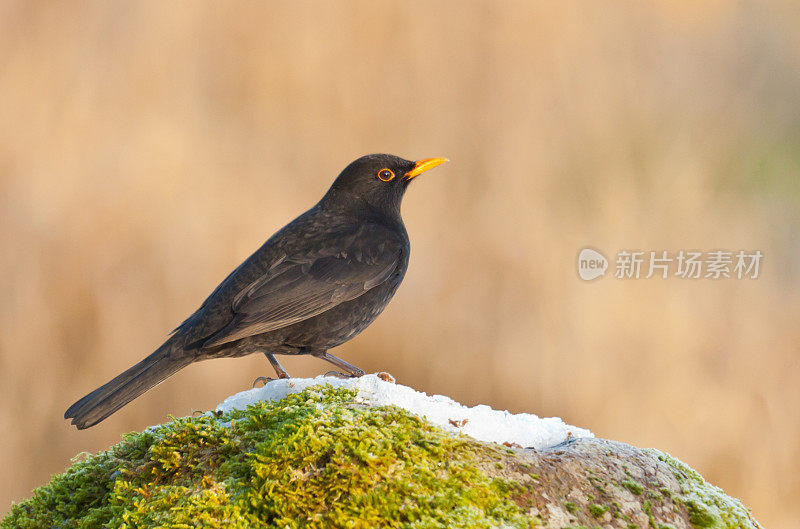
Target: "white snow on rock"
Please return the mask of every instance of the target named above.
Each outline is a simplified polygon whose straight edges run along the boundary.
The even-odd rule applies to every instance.
[[[541,418],[532,414],[512,414],[507,411],[495,410],[485,405],[467,407],[445,396],[439,395],[430,396],[406,386],[387,381],[374,374],[345,379],[328,377],[280,379],[268,382],[264,387],[244,391],[229,397],[217,407],[217,411],[227,412],[234,409],[241,409],[260,401],[277,401],[289,394],[298,392],[315,385],[327,385],[357,390],[357,401],[374,406],[394,405],[417,415],[447,430],[460,432],[482,441],[512,444],[527,448],[543,449],[554,446],[570,438],[594,437],[590,431],[565,424],[559,417]]]

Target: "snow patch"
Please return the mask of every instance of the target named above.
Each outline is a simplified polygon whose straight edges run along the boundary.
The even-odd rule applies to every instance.
[[[394,405],[419,416],[449,431],[460,432],[482,441],[508,444],[528,448],[542,449],[554,446],[572,438],[594,437],[590,431],[565,424],[559,417],[541,418],[532,414],[512,414],[507,411],[495,410],[485,404],[469,408],[441,394],[431,396],[408,387],[384,380],[379,375],[371,374],[356,378],[343,379],[331,377],[279,379],[268,382],[265,386],[241,392],[227,398],[215,409],[222,412],[243,408],[260,401],[277,401],[292,393],[296,393],[315,385],[329,385],[335,387],[357,390],[357,401],[374,406]]]

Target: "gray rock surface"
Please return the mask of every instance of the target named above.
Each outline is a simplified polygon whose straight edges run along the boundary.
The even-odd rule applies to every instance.
[[[525,485],[528,496],[516,498],[517,504],[529,506],[531,515],[537,517],[545,526],[556,528],[578,527],[683,529],[698,528],[756,528],[760,526],[741,502],[728,496],[720,489],[708,483],[696,472],[681,462],[658,450],[636,448],[622,443],[600,439],[586,438],[572,440],[545,451],[515,448],[501,468],[496,465],[485,470],[489,474]]]

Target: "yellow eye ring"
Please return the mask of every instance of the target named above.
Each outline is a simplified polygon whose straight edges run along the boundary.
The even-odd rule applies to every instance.
[[[395,176],[394,172],[391,170],[387,168],[382,168],[378,173],[378,178],[383,181],[386,182],[391,181]]]

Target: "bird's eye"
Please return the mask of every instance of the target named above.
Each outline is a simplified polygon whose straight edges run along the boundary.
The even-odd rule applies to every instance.
[[[394,172],[388,168],[384,168],[379,171],[378,176],[379,179],[385,182],[391,181],[395,176]]]

